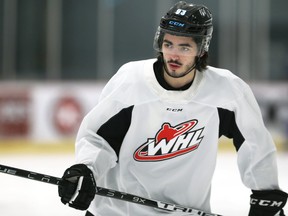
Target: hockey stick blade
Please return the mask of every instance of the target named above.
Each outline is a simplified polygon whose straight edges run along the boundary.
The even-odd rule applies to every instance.
[[[97,187],[97,195],[111,198],[125,201],[138,204],[155,208],[161,210],[173,212],[178,212],[189,213],[186,215],[205,216],[222,216],[220,215],[211,213],[207,213],[203,211],[196,209],[168,203],[163,202],[145,198],[131,194],[118,191],[101,187]],[[55,185],[59,185],[62,180],[61,178],[56,177],[31,171],[21,169],[0,164],[0,173],[2,173],[25,178],[32,180],[38,181]]]

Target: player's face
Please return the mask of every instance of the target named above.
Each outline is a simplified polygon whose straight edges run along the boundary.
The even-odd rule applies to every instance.
[[[177,36],[166,33],[164,36],[162,45],[161,50],[163,54],[164,63],[166,67],[166,73],[170,76],[175,78],[179,78],[185,76],[187,73],[193,66],[195,62],[195,58],[197,55],[197,45],[191,37]]]

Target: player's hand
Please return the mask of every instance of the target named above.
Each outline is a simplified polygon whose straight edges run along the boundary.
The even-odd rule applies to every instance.
[[[63,204],[67,204],[71,207],[81,210],[86,210],[89,206],[91,202],[94,198],[96,191],[96,183],[92,172],[86,165],[82,164],[76,164],[67,169],[64,173],[63,178],[62,176],[63,181],[59,183],[58,190],[59,196],[61,197],[61,201]]]
[[[287,193],[284,192],[279,190],[262,190],[260,191],[252,190],[253,193],[252,193],[250,201],[250,207],[249,216],[285,216],[283,208],[285,205],[287,201]]]

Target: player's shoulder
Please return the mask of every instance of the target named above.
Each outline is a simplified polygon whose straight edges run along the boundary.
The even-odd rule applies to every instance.
[[[227,101],[232,101],[236,99],[237,98],[241,98],[249,92],[250,92],[250,88],[246,82],[236,75],[231,72],[230,70],[219,68],[208,66],[208,67],[203,73],[204,78],[205,82],[203,82],[204,89],[208,89],[210,93],[211,92],[212,92],[217,95],[221,95],[222,99],[224,102],[222,103],[227,103]]]
[[[239,77],[234,74],[229,70],[227,69],[214,67],[212,66],[208,66],[206,71],[204,72],[207,72],[207,75],[215,77],[230,79],[239,79]]]
[[[142,80],[143,82],[143,76],[145,72],[153,71],[153,64],[155,63],[156,59],[145,59],[143,60],[131,61],[124,64],[120,67],[113,77],[113,79],[120,79],[124,81],[129,83],[133,82],[137,82],[137,80]]]
[[[217,84],[230,85],[237,86],[240,88],[247,86],[246,82],[238,76],[233,73],[229,70],[227,69],[208,66],[206,71],[204,71],[206,79],[207,79]]]
[[[148,60],[131,61],[126,63],[122,65],[119,69],[111,78],[106,84],[102,92],[103,97],[104,96],[108,95],[112,95],[113,92],[118,93],[123,91],[123,89],[132,88],[143,82],[143,76],[145,68],[149,68],[149,71],[153,71],[153,65],[156,60],[157,59],[146,59]]]
[[[148,65],[152,67],[156,60],[157,59],[153,58],[151,59],[146,59],[142,60],[130,61],[124,64],[120,67],[119,71],[123,70],[132,69],[135,71],[135,69],[138,70],[136,69],[141,69],[141,66]]]

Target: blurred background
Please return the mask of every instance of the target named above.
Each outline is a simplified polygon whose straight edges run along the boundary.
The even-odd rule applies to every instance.
[[[153,58],[155,54],[152,46],[154,34],[162,15],[177,1],[167,0],[148,0],[144,1],[122,0],[87,0],[83,1],[71,0],[0,0],[0,138],[30,138],[44,140],[64,138],[69,138],[74,135],[82,116],[97,103],[97,98],[104,84],[117,70],[121,65],[129,61],[147,58]],[[284,0],[229,0],[213,0],[199,1],[195,0],[194,3],[205,4],[212,12],[214,20],[214,33],[210,48],[210,65],[229,69],[250,84],[261,107],[266,124],[271,130],[280,145],[287,143],[288,123],[288,27],[288,17],[286,13],[288,2]]]
[[[7,138],[27,138],[40,141],[54,141],[74,137],[75,133],[84,114],[96,104],[99,93],[106,82],[117,70],[121,65],[129,61],[155,57],[155,53],[152,46],[155,31],[163,14],[177,1],[173,0],[147,0],[143,1],[127,0],[87,0],[83,1],[71,0],[0,0],[0,139]],[[195,0],[194,3],[204,4],[212,11],[214,24],[214,31],[210,49],[210,65],[218,67],[227,68],[250,84],[260,105],[265,122],[279,145],[287,145],[288,121],[288,17],[286,13],[288,2],[284,0],[215,0]]]
[[[82,118],[96,104],[100,93],[107,80],[113,76],[121,65],[129,61],[156,57],[152,46],[153,38],[161,17],[177,1],[173,0],[66,0],[0,0],[0,158],[11,161],[27,156],[28,163],[35,165],[39,162],[39,155],[45,154],[58,155],[69,155],[63,163],[73,163],[73,141]],[[288,144],[288,20],[287,12],[288,0],[187,0],[189,2],[207,5],[213,15],[214,31],[209,53],[210,65],[228,69],[246,81],[251,87],[260,106],[265,123],[272,135],[280,154],[287,156]],[[233,150],[230,141],[223,139],[220,151]],[[63,164],[58,167],[62,175]],[[283,182],[287,189],[288,182]],[[24,164],[20,159],[19,164]]]

